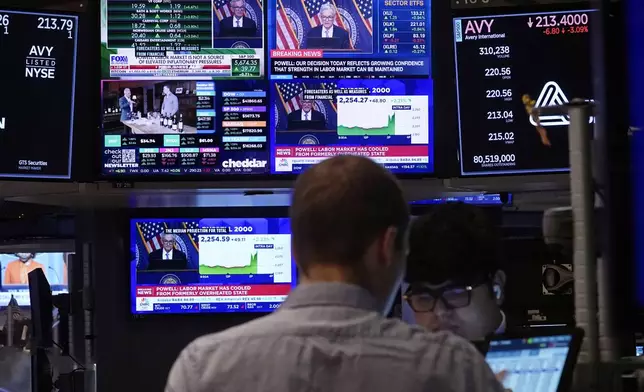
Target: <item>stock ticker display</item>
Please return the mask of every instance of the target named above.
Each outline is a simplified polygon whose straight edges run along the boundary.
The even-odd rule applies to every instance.
[[[4,54],[0,79],[5,92],[0,99],[0,177],[69,179],[71,175],[71,154],[72,146],[78,18],[71,15],[0,10],[0,52]]]
[[[263,76],[264,66],[263,10],[261,0],[251,0],[232,3],[226,0],[101,0],[101,42],[103,78],[145,79],[210,77],[215,78],[258,78]]]
[[[528,14],[496,15],[481,17],[457,18],[453,20],[456,69],[457,78],[461,173],[467,175],[555,172],[569,170],[567,125],[571,122],[566,115],[534,117],[532,108],[565,104],[572,98],[592,99],[592,87],[590,61],[590,31],[593,27],[592,18],[594,10],[575,11]]]
[[[258,174],[267,173],[269,169],[268,163],[267,90],[263,81],[163,80],[149,81],[103,81],[103,172],[108,175],[205,175],[228,174]]]
[[[335,0],[328,2],[324,0],[269,0],[269,37],[271,74],[273,79],[310,78],[400,78],[419,77],[428,78],[430,74],[430,23],[431,17],[429,0]]]
[[[272,127],[275,173],[298,173],[328,157],[341,154],[350,154],[366,156],[397,173],[427,173],[433,170],[432,133],[432,84],[430,79],[395,80],[391,79],[344,79],[340,80],[290,81],[273,83],[272,108],[274,112]]]
[[[130,223],[131,245],[131,312],[141,314],[159,313],[256,312],[270,312],[278,308],[296,284],[296,272],[290,252],[290,224],[288,218],[202,218],[198,219],[132,219]]]
[[[430,74],[430,2],[424,0],[271,0],[266,3],[261,0],[150,0],[142,1],[102,0],[103,104],[103,174],[109,177],[126,176],[295,174],[324,159],[338,154],[352,154],[370,157],[396,173],[431,173],[434,167],[432,121],[433,98]],[[267,52],[264,45],[264,22],[267,26]],[[264,56],[269,59],[271,66],[264,70]]]

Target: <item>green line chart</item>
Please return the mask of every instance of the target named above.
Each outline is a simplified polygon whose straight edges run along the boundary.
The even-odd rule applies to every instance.
[[[337,106],[337,136],[342,137],[358,136],[367,137],[410,136],[410,144],[429,144],[429,96],[382,96],[378,95],[366,96],[351,96],[338,96],[336,100]]]

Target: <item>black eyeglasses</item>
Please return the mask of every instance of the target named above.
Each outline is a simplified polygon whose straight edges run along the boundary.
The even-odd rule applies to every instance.
[[[472,286],[449,286],[438,289],[432,289],[426,286],[412,284],[403,296],[404,300],[408,303],[413,310],[420,313],[427,312],[432,312],[440,299],[446,309],[452,309],[463,308],[469,306],[471,302],[472,292],[475,288],[486,283],[480,283]]]

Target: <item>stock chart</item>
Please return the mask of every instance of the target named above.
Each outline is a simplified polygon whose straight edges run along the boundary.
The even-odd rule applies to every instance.
[[[425,173],[433,171],[432,118],[433,101],[431,80],[345,80],[275,82],[273,86],[272,107],[274,113],[272,126],[274,171],[278,173],[297,173],[327,158],[337,155],[351,154],[368,157],[396,173]]]
[[[290,251],[290,226],[288,218],[212,218],[188,219],[132,219],[131,224],[132,313],[190,313],[213,312],[268,312],[276,310],[296,283],[296,273]]]
[[[592,85],[590,63],[590,32],[593,27],[592,18],[594,10],[582,10],[531,14],[494,15],[483,17],[456,18],[453,22],[457,81],[461,171],[463,175],[529,173],[565,171],[569,169],[567,128],[570,122],[566,115],[536,117],[531,113],[533,108],[566,104],[573,98],[592,99]]]

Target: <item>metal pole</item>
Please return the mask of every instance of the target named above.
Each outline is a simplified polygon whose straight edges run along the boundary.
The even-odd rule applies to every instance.
[[[573,215],[574,253],[573,259],[575,284],[575,311],[577,325],[585,329],[585,338],[578,362],[588,364],[588,373],[585,378],[587,383],[585,390],[593,391],[598,390],[599,384],[600,351],[599,343],[597,249],[595,235],[595,225],[594,184],[592,172],[591,140],[592,130],[590,119],[593,114],[593,103],[581,100],[574,101],[565,106],[536,108],[533,113],[537,116],[544,115],[568,114],[570,119],[569,132],[569,147],[572,215]]]
[[[14,321],[13,312],[14,314],[13,304],[15,300],[13,296],[14,295],[12,295],[8,305],[7,308],[7,347],[12,347],[13,345],[14,329]]]

